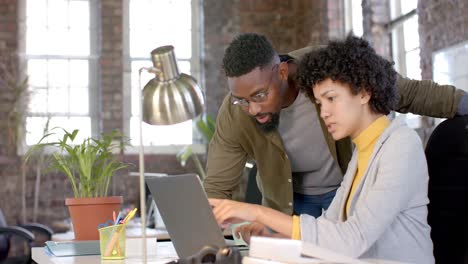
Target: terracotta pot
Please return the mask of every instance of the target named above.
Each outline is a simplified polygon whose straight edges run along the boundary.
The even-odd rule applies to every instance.
[[[68,207],[72,222],[75,236],[75,240],[99,240],[98,225],[107,221],[113,219],[113,210],[117,213],[119,212],[123,201],[123,196],[112,196],[110,197],[80,198],[66,198],[65,203]]]

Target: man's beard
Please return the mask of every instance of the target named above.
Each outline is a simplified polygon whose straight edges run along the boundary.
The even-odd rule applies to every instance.
[[[278,112],[274,113],[269,113],[269,114],[271,117],[271,119],[265,123],[260,123],[256,118],[255,121],[257,126],[261,131],[265,133],[269,133],[276,130],[278,128],[280,119],[280,113]]]

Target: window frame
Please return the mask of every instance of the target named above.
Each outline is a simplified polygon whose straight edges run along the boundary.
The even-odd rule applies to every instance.
[[[387,25],[387,29],[391,36],[390,47],[392,57],[395,63],[396,67],[401,75],[405,76],[407,75],[406,58],[406,54],[410,51],[406,51],[405,44],[404,23],[408,20],[418,15],[416,9],[413,9],[407,13],[403,14],[401,8],[401,0],[395,0],[389,2],[390,6],[390,10],[396,12],[395,15]],[[420,46],[417,47],[420,49]]]
[[[358,37],[362,37],[364,34],[363,9],[362,11],[362,0],[360,4],[361,16],[361,29],[362,31],[360,35],[357,35],[354,27],[354,23],[356,19],[353,15],[353,11],[356,6],[354,2],[353,4],[353,0],[344,0],[345,24],[345,29],[346,35],[353,31],[353,34]]]
[[[393,1],[389,1],[389,7],[391,15],[391,20],[386,26],[387,30],[390,35],[390,40],[389,44],[390,46],[391,56],[395,64],[395,68],[399,74],[405,77],[408,75],[407,62],[406,57],[408,52],[412,52],[406,50],[405,43],[404,25],[406,21],[413,18],[417,16],[417,12],[416,8],[411,10],[406,13],[402,13],[401,0],[395,0]],[[405,114],[408,126],[414,129],[419,129],[423,127],[422,116],[409,113]],[[420,44],[419,46],[415,49],[420,49]],[[420,73],[421,75],[421,68]]]
[[[23,70],[19,72],[21,80],[27,76],[27,67],[29,59],[43,59],[47,60],[54,59],[74,60],[73,59],[88,60],[88,99],[89,111],[87,115],[72,115],[68,113],[68,117],[74,117],[85,116],[90,118],[91,124],[91,137],[99,136],[101,130],[101,123],[99,118],[100,104],[99,70],[99,28],[100,21],[99,10],[100,10],[98,1],[88,0],[89,6],[89,29],[90,53],[88,56],[66,55],[51,55],[47,54],[35,55],[30,55],[26,54],[27,16],[26,17],[27,0],[18,0],[18,40],[18,59],[20,67]],[[17,143],[18,151],[19,155],[23,155],[28,151],[31,146],[26,144],[26,117],[66,117],[67,115],[61,114],[45,113],[47,114],[32,113],[28,110],[25,114],[22,126],[23,135]]]

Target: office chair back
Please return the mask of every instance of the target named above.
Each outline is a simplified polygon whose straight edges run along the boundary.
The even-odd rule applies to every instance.
[[[437,263],[468,263],[468,116],[464,116],[446,120],[437,126],[429,138],[425,151],[429,170],[429,187],[428,194],[430,201],[428,208],[429,213],[428,217],[428,221],[431,227],[431,235],[434,245],[434,255]]]
[[[4,260],[8,256],[9,246],[10,246],[9,241],[9,235],[5,234],[0,234],[0,261]],[[1,209],[0,210],[0,227],[7,227],[6,220]]]
[[[6,221],[1,208],[0,209],[0,263],[4,264],[8,264],[31,263],[31,246],[44,246],[46,241],[50,240],[53,232],[49,227],[38,223],[27,223],[20,226],[9,226]]]

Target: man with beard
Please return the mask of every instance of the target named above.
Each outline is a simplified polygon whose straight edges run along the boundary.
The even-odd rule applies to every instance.
[[[227,77],[230,92],[225,98],[218,113],[216,131],[209,147],[207,165],[207,176],[204,182],[205,191],[210,198],[232,199],[232,193],[240,183],[246,161],[253,158],[258,168],[257,183],[263,197],[263,204],[274,209],[290,214],[307,214],[317,217],[328,208],[341,182],[352,154],[352,146],[349,138],[334,141],[320,117],[318,106],[300,90],[295,81],[297,63],[301,56],[314,48],[309,47],[283,55],[278,55],[267,38],[258,34],[248,33],[237,36],[227,48],[223,60],[223,67]],[[419,81],[407,79],[399,76],[397,83],[400,98],[396,111],[438,117],[450,118],[457,114],[468,114],[468,95],[452,86],[441,86],[429,80]]]

